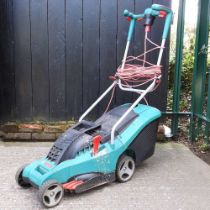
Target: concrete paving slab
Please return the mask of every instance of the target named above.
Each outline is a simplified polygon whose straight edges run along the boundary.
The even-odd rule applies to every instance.
[[[115,183],[106,185],[79,195],[66,195],[60,205],[52,209],[59,210],[109,210],[205,210],[210,209],[210,166],[197,157],[183,145],[174,143],[168,143],[166,144],[157,144],[154,156],[144,162],[138,167],[132,181],[123,184]],[[50,143],[21,143],[17,144],[11,143],[0,143],[0,210],[37,210],[44,209],[37,197],[37,190],[32,188],[26,190],[19,187],[15,182],[14,178],[16,171],[22,164],[30,162],[45,155],[49,149]]]

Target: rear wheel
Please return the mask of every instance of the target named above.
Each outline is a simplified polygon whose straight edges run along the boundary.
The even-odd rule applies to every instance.
[[[55,180],[48,180],[40,187],[39,192],[39,197],[41,200],[44,206],[49,208],[58,205],[62,199],[64,194],[64,190],[61,184],[60,184]]]
[[[119,159],[117,166],[116,175],[117,181],[121,182],[125,182],[129,181],[132,177],[135,171],[135,162],[132,157],[124,155]]]
[[[31,187],[31,184],[25,181],[24,180],[22,175],[23,171],[27,165],[26,163],[25,165],[21,166],[16,173],[15,178],[16,181],[18,185],[22,187],[23,188],[27,188]]]

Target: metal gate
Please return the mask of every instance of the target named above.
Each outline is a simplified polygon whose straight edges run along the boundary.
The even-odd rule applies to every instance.
[[[176,56],[175,79],[173,93],[173,97],[172,122],[172,130],[173,134],[177,134],[178,122],[180,115],[185,115],[190,117],[190,124],[189,135],[191,140],[194,141],[200,136],[204,137],[205,142],[208,143],[210,142],[210,70],[207,64],[208,53],[209,37],[209,25],[210,7],[209,0],[199,0],[198,5],[198,16],[196,30],[196,36],[194,58],[194,65],[192,85],[191,112],[179,112],[180,98],[180,92],[182,67],[183,49],[184,25],[185,8],[186,0],[179,0],[179,14],[177,30]]]

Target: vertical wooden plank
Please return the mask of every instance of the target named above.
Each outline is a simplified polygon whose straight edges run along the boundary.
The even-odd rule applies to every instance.
[[[65,0],[48,0],[48,22],[49,44],[49,66],[50,88],[50,115],[51,119],[61,119],[65,118]]]
[[[83,3],[83,106],[84,110],[88,108],[96,99],[98,97],[99,91],[99,36],[99,23],[100,5],[100,1],[98,0],[84,0]],[[97,108],[95,108],[92,113],[92,116],[95,116],[97,113]]]
[[[107,78],[111,75],[114,75],[116,71],[116,46],[117,24],[117,0],[101,0],[101,8],[100,29],[100,94],[105,91],[112,82]],[[103,113],[106,108],[111,96],[110,94],[108,97],[103,100],[105,101],[101,103],[100,108],[100,113]],[[114,98],[113,101],[114,103]]]
[[[129,27],[129,23],[130,23],[123,15],[123,11],[126,9],[132,12],[134,12],[134,0],[118,0],[118,23],[117,42],[117,68],[120,64],[121,65],[124,53],[127,40],[127,35]],[[118,89],[116,95],[116,102],[118,105],[124,103],[132,102],[132,93],[122,91]],[[128,55],[132,55],[133,53],[133,44],[132,42],[129,50]]]
[[[4,110],[3,103],[4,105],[3,101],[4,97],[3,99],[3,88],[4,88],[2,83],[3,81],[3,74],[4,72],[3,67],[4,69],[3,59],[2,59],[4,55],[4,50],[3,43],[4,33],[5,33],[3,29],[5,24],[5,19],[4,10],[5,10],[4,6],[5,2],[4,1],[0,1],[0,58],[1,56],[0,63],[0,82],[1,86],[0,91],[0,119],[2,122],[4,113],[3,108]]]
[[[67,112],[67,116],[77,118],[81,114],[82,110],[82,0],[74,1],[76,0],[70,0],[66,2],[66,96]]]
[[[144,47],[144,37],[145,33],[144,20],[143,20],[139,22],[137,20],[136,27],[134,37],[134,55],[138,55],[142,53],[143,53]],[[135,2],[135,14],[140,14],[144,13],[145,9],[151,7],[152,3],[152,0],[145,1],[137,0]]]
[[[157,90],[150,94],[149,95],[149,104],[156,107],[162,111],[165,111],[166,109],[167,97],[168,77],[168,72],[169,52],[169,37],[168,37],[164,51],[162,61],[162,63],[161,63],[163,67],[162,70],[162,77],[160,86],[157,89]],[[157,17],[152,28],[151,37],[154,42],[158,44],[160,44],[161,43],[162,35],[165,19],[162,19]],[[154,0],[153,3],[161,4],[167,6],[167,7],[171,7],[171,1],[165,0]],[[158,52],[157,50],[156,53],[152,54],[155,56],[152,56],[152,62],[155,63],[157,62]]]
[[[31,14],[31,43],[32,65],[32,74],[33,96],[33,114],[35,118],[40,120],[44,120],[48,119],[49,115],[49,86],[48,63],[48,42],[47,19],[47,0],[31,0],[30,8]]]
[[[134,55],[137,56],[143,53],[144,51],[144,41],[145,33],[144,20],[143,20],[139,22],[137,20],[136,25],[134,37]],[[145,1],[137,0],[135,2],[135,13],[138,14],[143,14],[146,8],[147,8],[151,7],[152,3],[152,0]],[[134,101],[138,96],[138,95],[134,93],[133,96]],[[141,103],[145,103],[144,99],[143,101],[142,99]],[[148,100],[148,96],[144,97]],[[148,85],[146,87],[142,86],[142,88],[146,88]]]
[[[13,1],[11,0],[2,0],[0,3],[0,58],[1,56],[0,63],[0,82],[1,86],[0,90],[1,94],[0,99],[0,120],[3,121],[14,118],[15,98],[15,90],[14,71],[13,50],[14,52],[13,30]]]
[[[16,95],[16,115],[18,119],[22,119],[29,120],[32,115],[32,97],[31,74],[31,59],[30,36],[30,17],[29,4],[29,0],[22,0],[20,1],[13,1],[14,17],[14,33],[15,49],[14,53],[15,65],[15,73]]]

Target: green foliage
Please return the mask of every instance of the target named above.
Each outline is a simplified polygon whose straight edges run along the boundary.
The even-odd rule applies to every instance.
[[[195,36],[193,32],[189,33],[187,39],[184,43],[183,56],[182,64],[181,79],[181,90],[182,88],[181,94],[180,107],[180,111],[185,111],[189,110],[189,100],[191,93],[192,77],[193,73],[194,61],[194,56]],[[169,63],[169,85],[168,100],[167,104],[168,108],[168,110],[172,110],[173,98],[173,88],[176,64],[175,54],[174,52],[170,53],[172,54]]]
[[[194,60],[194,50],[195,36],[191,36],[188,41],[188,42],[184,47],[183,53],[182,68],[182,73],[181,77],[182,85],[181,83],[183,91],[185,92],[189,92],[191,89],[192,79]],[[176,64],[175,55],[173,55],[170,60],[169,65],[169,89],[171,89],[173,88],[174,78],[175,68]]]
[[[172,88],[169,88],[168,92],[167,101],[167,110],[172,110],[173,100],[173,93]]]
[[[210,145],[205,143],[201,143],[203,144],[199,145],[199,150],[202,151],[209,151],[210,149]]]
[[[189,92],[191,89],[192,78],[194,62],[194,45],[195,39],[193,36],[190,40],[189,46],[185,49],[184,48],[183,54],[183,58],[182,75],[182,87],[185,91]]]

